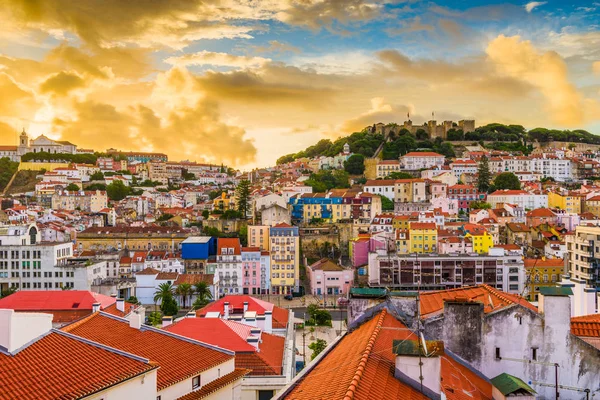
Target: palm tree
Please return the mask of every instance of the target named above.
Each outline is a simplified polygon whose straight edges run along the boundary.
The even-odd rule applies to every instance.
[[[213,298],[209,286],[206,282],[202,281],[198,282],[194,285],[194,291],[197,297],[196,299],[195,306],[199,306],[200,304],[204,305]]]
[[[155,293],[154,300],[155,304],[159,302],[157,301],[161,301],[161,302],[169,297],[172,297],[174,293],[174,289],[171,283],[161,283]]]
[[[183,305],[183,308],[186,308],[186,305],[188,296],[193,294],[194,293],[194,289],[193,289],[191,284],[187,283],[180,283],[175,290],[175,294],[179,295],[181,297]]]

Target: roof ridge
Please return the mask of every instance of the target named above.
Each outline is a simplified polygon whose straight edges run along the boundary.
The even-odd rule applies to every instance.
[[[85,322],[99,314],[99,311],[97,311],[75,321],[67,325],[63,326],[60,330],[64,332],[69,332],[83,324]]]
[[[358,366],[355,374],[351,382],[345,395],[344,400],[351,400],[354,398],[355,392],[363,374],[368,359],[371,353],[375,340],[380,332],[383,321],[388,311],[384,308],[381,312],[374,330],[362,355]]]

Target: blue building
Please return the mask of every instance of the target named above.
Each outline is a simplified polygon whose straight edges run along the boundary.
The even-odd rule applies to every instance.
[[[204,236],[194,236],[188,238],[181,243],[182,254],[182,258],[184,262],[186,273],[197,273],[202,274],[207,273],[206,267],[210,256],[216,256],[216,248],[217,242],[214,237]]]

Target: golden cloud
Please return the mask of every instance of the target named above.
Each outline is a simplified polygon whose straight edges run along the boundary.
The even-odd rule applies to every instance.
[[[202,52],[190,53],[180,56],[170,57],[164,60],[168,64],[181,67],[196,65],[209,65],[241,68],[254,67],[258,67],[271,61],[270,59],[261,57],[242,56],[219,52],[200,51]]]
[[[51,76],[40,85],[40,89],[41,93],[53,93],[60,96],[65,96],[72,90],[85,86],[84,80],[78,75],[75,73],[62,71]]]
[[[592,70],[595,74],[600,75],[600,61],[597,61],[592,64]]]

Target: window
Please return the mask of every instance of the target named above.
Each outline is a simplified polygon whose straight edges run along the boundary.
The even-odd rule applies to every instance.
[[[496,360],[501,360],[501,356],[500,349],[501,348],[497,347],[495,349],[495,356]]]
[[[533,361],[537,361],[537,350],[539,350],[535,347],[532,347],[531,350],[532,350],[532,354],[531,356]]]

